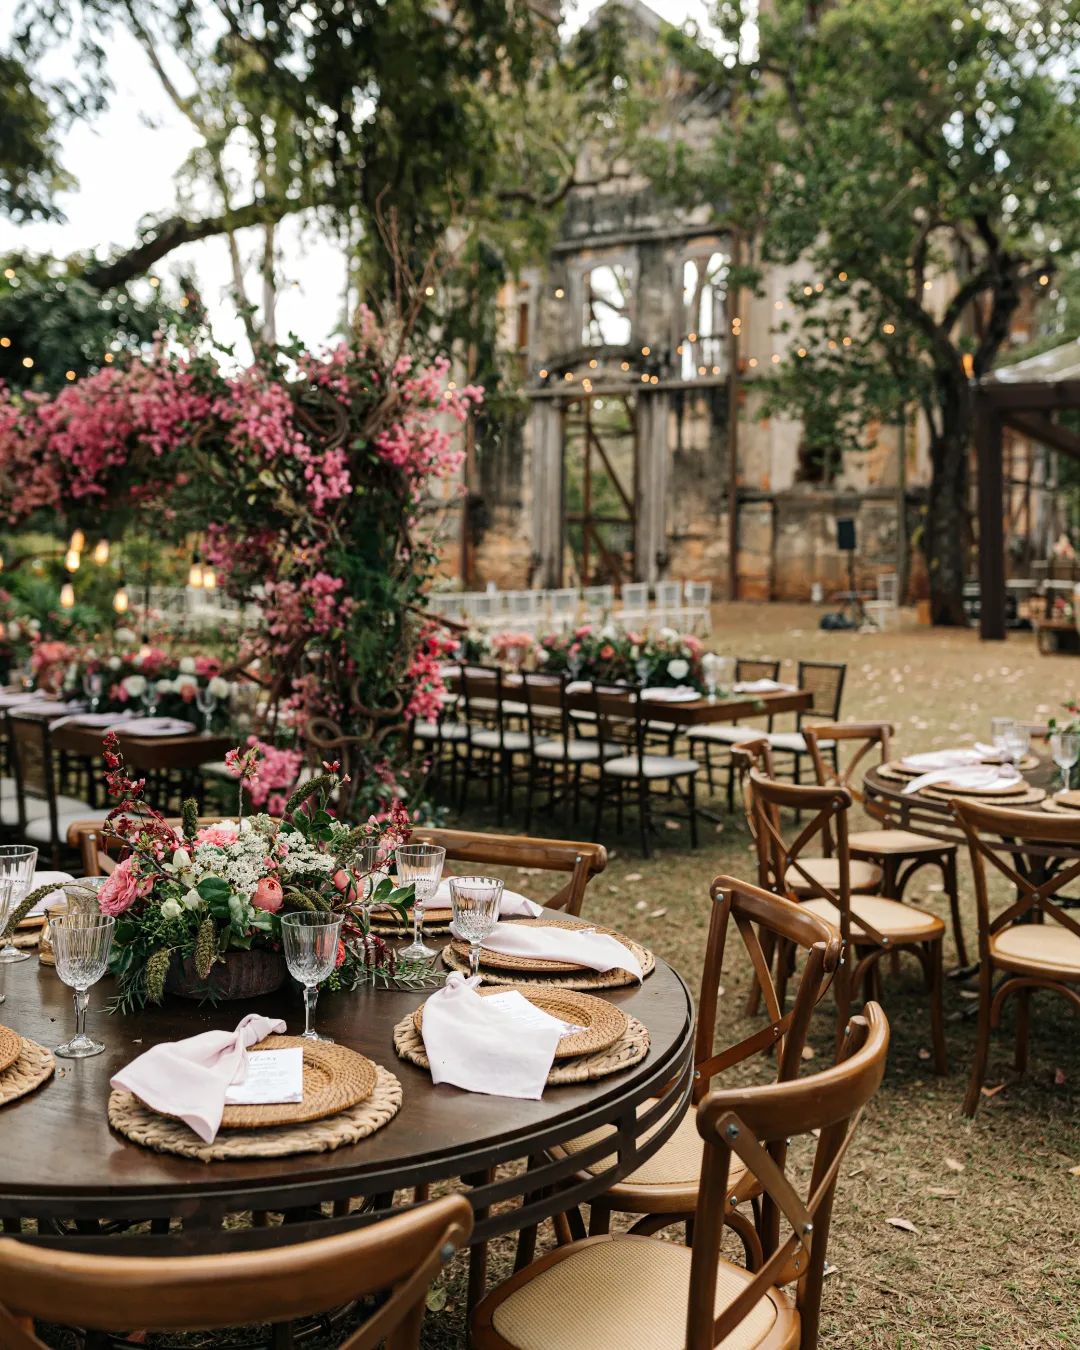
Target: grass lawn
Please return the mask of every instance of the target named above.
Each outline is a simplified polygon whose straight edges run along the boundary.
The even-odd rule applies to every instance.
[[[1012,1014],[993,1043],[987,1083],[1004,1089],[982,1102],[974,1122],[961,1117],[960,1108],[974,1044],[973,1001],[969,987],[947,980],[945,993],[950,1074],[939,1079],[930,1071],[927,1001],[913,961],[885,982],[885,1004],[893,1032],[888,1071],[841,1172],[829,1253],[835,1271],[825,1283],[821,1343],[850,1350],[872,1347],[1055,1347],[1080,1345],[1080,1154],[1080,1040],[1077,1019],[1063,1000],[1041,995],[1034,1000],[1029,1071],[1018,1083],[1012,1073]],[[1039,655],[1031,635],[1014,635],[1004,644],[981,644],[974,633],[931,631],[906,622],[894,633],[866,635],[820,632],[810,607],[737,605],[716,607],[712,646],[730,654],[844,661],[848,664],[843,716],[894,722],[899,748],[913,750],[985,740],[993,714],[1044,719],[1080,686],[1080,661]],[[698,852],[690,852],[685,828],[663,831],[652,861],[639,857],[632,816],[624,839],[603,838],[612,852],[610,866],[591,886],[585,913],[650,945],[697,985],[707,918],[709,881],[720,872],[754,878],[748,838],[741,819],[708,828]],[[432,1301],[446,1306],[428,1315],[424,1344],[432,1350],[463,1345],[464,1271],[457,1267]],[[720,1007],[719,1036],[734,1042],[752,1026],[742,1015],[748,968],[732,947]],[[909,893],[948,918],[947,906],[930,869],[916,876]],[[833,1008],[827,998],[810,1036],[820,1065],[830,1053]],[[960,868],[968,946],[974,947],[974,910],[966,854]],[[446,823],[491,829],[489,816],[478,808]],[[510,1243],[493,1251],[492,1276],[509,1268]],[[544,832],[569,835],[569,826],[550,820]],[[889,1225],[893,1217],[911,1222],[914,1232]],[[949,933],[945,966],[956,965]]]

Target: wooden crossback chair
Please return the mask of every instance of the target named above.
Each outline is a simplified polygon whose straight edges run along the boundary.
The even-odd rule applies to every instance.
[[[750,778],[769,877],[769,888],[797,900],[840,931],[846,955],[834,981],[839,1029],[845,1027],[852,1001],[861,985],[867,998],[880,995],[880,959],[889,952],[913,954],[923,969],[930,1000],[930,1016],[935,1072],[947,1072],[942,1003],[942,951],[945,926],[941,918],[908,904],[875,894],[853,894],[846,817],[853,801],[848,789],[838,786],[819,787],[776,781],[752,768]],[[803,857],[807,845],[820,837],[835,843],[835,871],[826,877],[814,859]],[[810,820],[789,841],[780,824],[782,808],[810,813]],[[781,967],[778,980],[783,990],[784,972]]]
[[[567,882],[550,898],[529,895],[538,902],[574,916],[580,915],[587,885],[592,878],[604,870],[607,864],[607,850],[594,842],[554,840],[525,836],[490,834],[417,826],[412,831],[411,842],[440,845],[447,848],[447,863],[489,864],[569,874]]]
[[[687,735],[692,754],[704,761],[710,794],[714,791],[714,782],[712,752],[714,748],[728,751],[726,795],[729,814],[734,808],[734,794],[736,778],[736,766],[730,752],[732,746],[765,734],[773,729],[773,717],[769,716],[764,728],[734,724],[709,724],[689,729]],[[766,679],[778,682],[781,660],[736,658],[734,684]]]
[[[10,1238],[0,1239],[0,1344],[7,1350],[45,1350],[46,1343],[34,1335],[33,1318],[103,1331],[122,1325],[160,1331],[207,1331],[253,1323],[279,1324],[329,1310],[360,1297],[386,1292],[389,1296],[359,1329],[342,1339],[339,1350],[373,1350],[384,1343],[391,1350],[410,1350],[418,1346],[428,1287],[454,1254],[467,1243],[473,1227],[472,1209],[464,1196],[452,1195],[359,1229],[307,1242],[256,1251],[213,1255],[135,1257],[71,1252],[59,1247],[42,1248]]]
[[[102,816],[77,819],[70,822],[67,829],[67,844],[79,853],[82,863],[83,875],[89,877],[106,875],[112,872],[126,851],[124,842],[109,832],[106,818]],[[235,817],[202,816],[197,820],[200,826],[224,823],[235,824]],[[169,824],[179,829],[183,823],[180,817],[168,818]]]
[[[882,869],[880,894],[900,901],[909,880],[922,868],[929,865],[939,868],[949,901],[954,940],[960,967],[967,966],[967,954],[960,917],[957,872],[958,844],[905,829],[886,828],[849,832],[848,841],[853,861],[863,860]],[[896,729],[887,722],[824,723],[805,727],[804,734],[819,784],[844,786],[858,803],[863,799],[856,779],[868,769],[888,762],[891,757],[890,739]],[[840,762],[839,748],[850,743],[853,752],[844,763]],[[823,741],[834,746],[829,754],[822,747]]]
[[[826,990],[840,961],[841,941],[832,927],[796,904],[733,877],[719,876],[712,882],[710,917],[696,1028],[694,1106],[703,1101],[715,1076],[754,1056],[776,1053],[776,1082],[788,1081],[799,1073],[813,1009]],[[691,1108],[667,1142],[646,1163],[591,1202],[589,1235],[608,1232],[612,1212],[642,1215],[629,1231],[649,1235],[680,1221],[691,1224],[697,1203],[702,1144]],[[724,1049],[717,1049],[716,1028],[719,988],[731,925],[736,929],[758,985],[763,990],[767,1023]],[[747,1217],[746,1204],[761,1193],[753,1174],[735,1169],[723,1198],[728,1222],[742,1240],[749,1264],[755,1268],[762,1260],[761,1245],[752,1218]],[[805,953],[805,961],[791,1009],[784,1011],[760,940],[767,933],[775,945]],[[614,1129],[607,1127],[551,1151],[556,1157],[578,1152]],[[611,1157],[598,1161],[576,1178],[582,1180],[611,1166]]]
[[[950,804],[967,837],[975,883],[979,953],[979,1018],[976,1051],[963,1109],[967,1116],[975,1115],[986,1071],[991,1030],[998,1026],[1005,1001],[1017,997],[1015,1068],[1022,1073],[1026,1069],[1031,995],[1039,989],[1061,994],[1080,1013],[1080,922],[1075,914],[1054,901],[1080,874],[1080,821],[1064,815],[1045,815],[956,799]],[[1014,899],[992,915],[987,870],[988,861],[1014,888]],[[993,836],[998,842],[995,848],[984,836]],[[1000,839],[1008,839],[1008,851],[1002,849]]]
[[[697,1108],[696,1125],[704,1144],[692,1249],[652,1237],[627,1234],[594,1236],[556,1249],[498,1286],[476,1309],[470,1323],[475,1350],[508,1350],[542,1346],[547,1350],[623,1350],[647,1344],[653,1350],[712,1350],[721,1344],[743,1350],[813,1349],[817,1344],[823,1276],[837,1177],[862,1111],[883,1080],[889,1035],[888,1024],[880,1006],[871,1002],[843,1033],[837,1064],[810,1077],[753,1087],[735,1087],[710,1093]],[[749,1272],[720,1255],[723,1227],[730,1221],[724,1202],[736,1162],[760,1179],[764,1260],[757,1272]],[[806,1195],[799,1193],[786,1171],[789,1138],[820,1130]],[[794,1295],[781,1287],[794,1282]]]

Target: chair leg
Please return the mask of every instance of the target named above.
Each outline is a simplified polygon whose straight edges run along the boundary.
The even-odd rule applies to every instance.
[[[612,1212],[610,1207],[594,1200],[590,1208],[589,1237],[609,1234],[610,1230],[611,1216]]]
[[[651,858],[651,849],[650,832],[651,818],[648,780],[641,776],[638,780],[638,802],[639,828],[643,857],[647,859]]]
[[[714,795],[715,790],[712,755],[712,748],[709,741],[703,741],[699,743],[704,752],[705,765],[707,780],[710,796]],[[690,741],[690,746],[691,756],[694,752],[694,742]]]
[[[981,963],[979,975],[979,1011],[976,1048],[969,1082],[963,1106],[963,1115],[973,1117],[978,1107],[988,1059],[990,1035],[990,1021],[992,994],[992,967],[985,958]]]
[[[1030,1006],[1031,992],[1028,988],[1019,991],[1016,1003],[1016,1030],[1014,1066],[1018,1074],[1024,1074],[1027,1068],[1030,1019]]]
[[[533,804],[538,768],[538,764],[534,756],[530,754],[528,766],[528,773],[526,787],[526,797],[524,818],[525,824],[525,834],[531,834]]]
[[[944,1075],[948,1073],[947,1054],[944,1033],[943,998],[943,938],[928,944],[928,960],[930,979],[930,1007],[931,1029],[935,1074]]]
[[[734,811],[735,769],[734,760],[729,747],[727,770],[726,798],[727,812],[730,816]]]
[[[957,853],[951,850],[943,856],[941,864],[944,884],[949,899],[953,930],[953,934],[959,966],[967,967],[968,959],[960,913],[957,874]]]
[[[694,775],[690,775],[688,779],[687,798],[687,803],[689,818],[690,842],[692,849],[697,849],[699,843],[698,832],[695,779]]]

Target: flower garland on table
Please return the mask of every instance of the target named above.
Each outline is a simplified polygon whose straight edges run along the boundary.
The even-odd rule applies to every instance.
[[[233,684],[221,675],[223,664],[219,658],[206,654],[178,656],[156,646],[146,644],[135,650],[98,651],[94,646],[84,649],[70,648],[55,658],[62,671],[59,685],[54,672],[52,679],[57,690],[73,697],[88,697],[86,677],[99,674],[101,678],[97,707],[102,712],[141,712],[145,693],[152,682],[155,690],[157,714],[196,721],[202,727],[205,719],[196,706],[200,689],[206,689],[214,695],[215,703],[210,719],[210,730],[221,731],[228,725]],[[63,644],[41,644],[37,651],[46,646],[59,646]]]
[[[179,829],[143,801],[144,780],[127,778],[115,735],[104,740],[107,788],[117,804],[109,811],[106,833],[129,849],[99,891],[99,908],[117,920],[109,967],[119,983],[115,1007],[127,1010],[162,1001],[173,962],[191,960],[199,980],[208,980],[214,966],[232,952],[257,948],[281,950],[280,915],[301,909],[342,915],[343,923],[336,968],[325,984],[332,989],[353,989],[363,984],[420,986],[431,979],[429,963],[405,963],[370,929],[369,910],[375,904],[391,906],[404,922],[413,891],[381,878],[369,891],[359,862],[362,846],[377,839],[380,862],[409,837],[409,820],[400,803],[386,823],[371,821],[352,828],[332,816],[328,803],[345,781],[338,763],[323,764],[324,772],[291,794],[280,819],[261,813],[243,818],[243,788],[258,777],[261,756],[257,746],[229,751],[227,761],[241,783],[238,821],[199,826],[197,803],[186,800]]]
[[[702,692],[705,688],[702,667],[703,644],[697,637],[664,627],[655,634],[645,635],[607,625],[598,628],[586,623],[569,633],[544,635],[537,640],[536,663],[539,669],[556,673],[567,673],[573,677],[605,682],[638,682],[647,687],[673,687],[687,684]]]

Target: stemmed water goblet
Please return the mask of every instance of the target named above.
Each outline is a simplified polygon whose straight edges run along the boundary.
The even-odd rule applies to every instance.
[[[1050,739],[1052,758],[1062,772],[1062,791],[1067,790],[1071,783],[1071,770],[1080,756],[1080,734],[1066,731],[1053,733]]]
[[[83,690],[90,703],[91,713],[97,713],[104,687],[104,680],[101,671],[88,671],[83,675],[82,684]]]
[[[577,680],[583,667],[584,661],[580,651],[574,651],[567,657],[567,667],[571,680]]]
[[[199,688],[196,693],[196,704],[204,719],[204,732],[210,733],[212,717],[217,705],[217,698],[208,685]]]
[[[438,953],[423,942],[423,916],[425,907],[437,890],[446,858],[445,847],[427,844],[412,844],[399,847],[395,852],[398,886],[414,885],[413,916],[413,942],[400,953],[402,957],[412,960],[432,960]]]
[[[318,984],[332,973],[336,965],[343,917],[305,911],[284,915],[281,920],[281,930],[284,953],[289,972],[304,987],[305,1027],[301,1037],[308,1040],[329,1041],[333,1039],[314,1032],[312,1024],[318,993]]]
[[[994,717],[991,721],[991,743],[1004,759],[1008,754],[1008,740],[1016,725],[1015,719],[1008,717]]]
[[[650,672],[650,664],[647,658],[641,657],[636,660],[635,665],[635,671],[638,682],[642,687],[646,686]]]
[[[56,1056],[76,1059],[90,1057],[102,1053],[105,1046],[86,1035],[85,1024],[89,988],[100,980],[106,971],[116,922],[114,917],[98,913],[68,912],[50,917],[50,929],[56,972],[61,981],[73,989],[76,1015],[76,1031],[72,1039],[54,1049]]]
[[[149,717],[154,717],[157,711],[158,699],[158,691],[154,680],[148,678],[140,696],[145,713]]]
[[[1005,735],[1005,751],[1012,763],[1018,767],[1029,750],[1030,746],[1030,731],[1015,721]]]
[[[450,877],[449,884],[453,914],[453,931],[456,936],[470,944],[469,957],[470,975],[474,977],[479,974],[479,964],[483,940],[491,934],[498,923],[504,883],[499,879],[480,876]]]
[[[0,910],[3,914],[0,931],[5,927],[11,915],[25,897],[31,885],[38,857],[38,850],[34,846],[17,844],[0,846],[0,882],[5,893],[0,893]],[[0,963],[8,964],[28,960],[31,953],[15,948],[10,935],[0,952]]]

